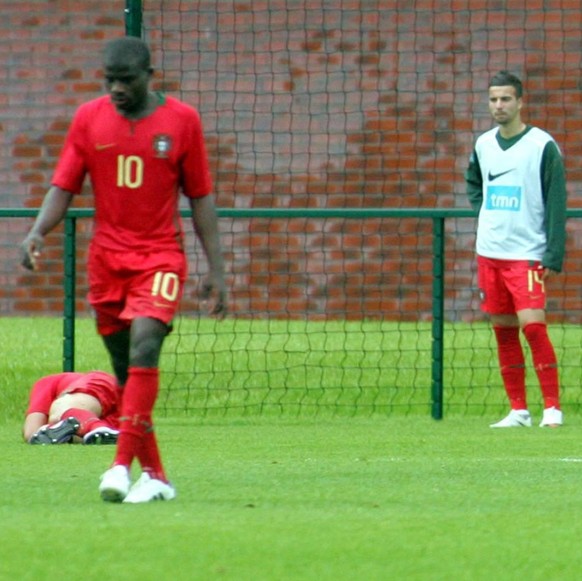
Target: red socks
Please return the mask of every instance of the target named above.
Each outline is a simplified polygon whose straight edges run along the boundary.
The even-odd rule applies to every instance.
[[[80,422],[80,426],[77,432],[78,436],[82,437],[92,430],[98,427],[110,427],[107,423],[100,420],[93,412],[84,409],[73,408],[65,410],[61,415],[61,419],[73,417]]]
[[[525,365],[524,356],[519,336],[519,327],[507,327],[493,326],[497,341],[500,369],[506,392],[512,409],[522,410],[527,408],[525,381]]]
[[[546,323],[530,323],[523,328],[524,334],[530,346],[535,370],[540,384],[545,408],[555,407],[556,409],[560,409],[559,393],[559,382],[558,375],[557,360],[553,346],[548,336]]]
[[[153,478],[167,482],[160,456],[153,428],[152,414],[159,388],[159,372],[157,368],[144,368],[130,367],[127,381],[124,387],[122,401],[122,407],[120,421],[120,431],[114,465],[119,464],[131,467],[134,457],[138,459],[144,472],[148,473]]]
[[[500,369],[504,384],[512,409],[527,409],[525,381],[525,365],[523,352],[520,341],[518,327],[505,327],[495,326],[494,330],[497,340]],[[554,407],[560,410],[559,395],[559,385],[557,363],[555,352],[547,332],[547,327],[545,323],[529,323],[522,330],[531,350],[534,366],[539,382],[545,408]]]

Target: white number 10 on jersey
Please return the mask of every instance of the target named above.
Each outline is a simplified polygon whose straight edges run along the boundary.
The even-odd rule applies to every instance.
[[[140,187],[143,183],[143,172],[144,166],[143,161],[140,157],[132,155],[130,156],[119,155],[117,158],[117,187],[125,187],[133,189]]]

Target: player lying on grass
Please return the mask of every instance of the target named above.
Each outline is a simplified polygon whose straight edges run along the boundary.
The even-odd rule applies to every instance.
[[[67,372],[46,376],[38,380],[32,387],[23,428],[23,436],[25,441],[31,444],[58,444],[78,442],[85,444],[116,444],[118,434],[118,411],[121,391],[114,376],[100,371],[84,373]]]

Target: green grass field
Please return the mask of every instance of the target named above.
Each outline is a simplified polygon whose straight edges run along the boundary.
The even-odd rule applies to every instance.
[[[381,419],[214,421],[160,420],[158,431],[168,470],[179,492],[176,501],[134,506],[103,504],[97,493],[98,478],[112,457],[111,447],[30,447],[18,441],[18,423],[6,422],[0,431],[3,459],[0,486],[4,492],[0,506],[0,579],[81,578],[85,580],[281,580],[454,580],[579,579],[582,562],[578,541],[582,532],[582,428],[576,418],[561,430],[528,429],[492,431],[483,420],[458,418],[437,422],[426,417]]]
[[[212,320],[186,319],[179,319],[176,330],[167,338],[161,363],[163,384],[156,412],[165,417],[189,416],[210,417],[272,416],[277,417],[404,415],[431,415],[431,326],[428,322],[329,321],[323,322],[231,319],[218,323]],[[445,415],[490,417],[503,413],[508,405],[501,384],[492,333],[488,324],[448,324],[445,331],[444,402]],[[0,318],[0,335],[3,341],[4,373],[0,375],[0,418],[18,418],[25,404],[29,387],[39,376],[62,370],[62,322],[58,319],[28,318]],[[569,413],[579,413],[582,402],[582,368],[579,355],[582,338],[580,326],[550,326],[560,366],[563,408]],[[108,357],[90,319],[78,319],[76,339],[76,370],[109,369]],[[528,393],[532,411],[539,411],[541,404],[537,381],[530,364],[528,376]]]
[[[394,413],[354,414],[247,414],[242,412],[225,415],[158,416],[157,430],[167,470],[179,493],[175,501],[132,506],[103,504],[97,493],[99,477],[112,460],[113,448],[72,446],[38,447],[25,445],[20,438],[20,424],[29,384],[41,375],[61,370],[61,322],[53,319],[0,319],[5,364],[0,383],[0,443],[3,459],[0,474],[0,581],[80,578],[86,581],[230,580],[234,581],[413,580],[578,580],[582,575],[582,557],[579,550],[582,522],[582,422],[575,407],[577,368],[572,361],[567,364],[571,403],[563,429],[491,430],[488,426],[502,410],[503,394],[496,393],[480,403],[479,413],[453,411],[440,422],[429,418],[426,392],[418,398],[426,404],[396,407]],[[104,367],[105,353],[89,322],[84,321],[78,337],[78,368]],[[463,372],[450,372],[454,389],[448,400],[465,398]],[[473,336],[470,342],[488,344],[485,335]],[[317,341],[309,347],[324,352]],[[581,339],[572,333],[572,345]]]

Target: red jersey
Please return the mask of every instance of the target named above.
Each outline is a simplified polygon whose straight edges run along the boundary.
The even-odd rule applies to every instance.
[[[34,385],[31,391],[26,415],[36,412],[48,415],[53,401],[64,393],[73,392],[87,393],[97,398],[101,403],[103,410],[103,416],[117,416],[121,391],[114,376],[104,372],[96,371],[87,373],[66,372],[50,375],[39,379]]]
[[[169,250],[181,248],[183,235],[178,200],[180,191],[189,198],[203,197],[211,192],[212,186],[200,117],[195,109],[173,98],[161,95],[157,108],[148,116],[137,120],[130,120],[119,114],[107,95],[80,106],[74,117],[61,155],[53,176],[52,184],[75,194],[80,193],[86,173],[90,175],[95,203],[95,221],[93,242],[108,249],[118,251],[134,251]]]

